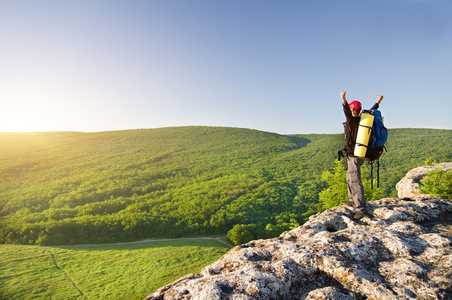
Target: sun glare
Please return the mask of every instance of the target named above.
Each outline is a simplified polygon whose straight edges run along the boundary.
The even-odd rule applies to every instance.
[[[5,111],[0,113],[0,132],[18,132],[35,131],[35,125],[30,114],[26,112],[16,111]]]

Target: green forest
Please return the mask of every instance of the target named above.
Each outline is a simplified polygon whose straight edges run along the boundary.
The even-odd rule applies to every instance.
[[[249,238],[265,238],[274,236],[305,222],[310,215],[324,209],[318,195],[327,187],[323,174],[336,168],[337,151],[345,144],[343,134],[313,134],[285,135],[248,129],[220,127],[172,127],[167,128],[88,133],[74,132],[19,133],[0,133],[0,243],[9,244],[62,245],[93,243],[125,242],[147,238],[237,234],[245,232]],[[427,158],[441,162],[452,161],[452,130],[422,129],[390,129],[386,152],[380,158],[380,194],[384,197],[397,197],[395,185],[410,169],[423,165]]]

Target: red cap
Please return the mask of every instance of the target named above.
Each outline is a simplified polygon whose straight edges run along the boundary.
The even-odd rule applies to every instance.
[[[361,111],[361,104],[360,102],[355,100],[356,101],[353,101],[348,105],[355,110],[359,111],[360,109]]]

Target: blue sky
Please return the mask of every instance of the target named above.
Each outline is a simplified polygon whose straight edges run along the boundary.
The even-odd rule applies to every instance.
[[[323,0],[301,1],[232,0],[106,1],[42,1],[0,0],[0,131],[100,131],[194,125],[250,128],[283,134],[306,133],[341,133],[344,119],[339,92],[346,89],[348,101],[359,100],[369,109],[380,94],[384,95],[381,110],[389,128],[435,128],[452,129],[452,17],[452,0],[367,0],[351,1]]]

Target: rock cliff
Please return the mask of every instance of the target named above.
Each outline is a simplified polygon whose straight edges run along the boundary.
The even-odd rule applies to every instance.
[[[426,198],[430,196],[425,194],[420,194],[419,188],[421,184],[420,181],[425,177],[427,173],[433,171],[437,168],[439,168],[445,171],[449,171],[452,170],[452,163],[442,163],[432,166],[426,166],[420,167],[413,169],[407,173],[405,177],[397,183],[396,187],[398,192],[398,198],[406,198],[404,197],[412,198]]]
[[[144,299],[452,299],[452,200],[436,198],[409,192],[417,197],[389,198],[367,203],[373,217],[365,217],[360,220],[353,219],[354,209],[346,206],[339,206],[310,217],[309,221],[303,225],[276,238],[265,240],[258,240],[234,247],[218,261],[206,267],[198,274],[189,274],[159,289]],[[414,182],[405,178],[397,185],[406,187]]]

